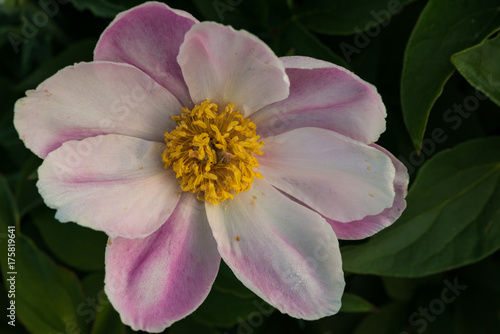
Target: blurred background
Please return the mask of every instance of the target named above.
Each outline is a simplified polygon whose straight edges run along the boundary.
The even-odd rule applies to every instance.
[[[228,0],[177,0],[164,2],[171,7],[188,11],[200,20],[215,21],[252,32],[269,45],[278,56],[307,55],[344,66],[377,87],[387,108],[387,129],[378,142],[406,164],[411,178],[407,210],[395,224],[369,240],[340,241],[347,284],[340,314],[315,321],[303,321],[281,314],[244,287],[224,264],[208,298],[196,312],[167,329],[165,333],[302,333],[315,334],[500,333],[500,114],[500,3],[495,0]],[[92,60],[93,50],[100,35],[117,13],[142,3],[138,0],[0,0],[0,256],[4,280],[0,300],[3,311],[0,333],[129,333],[134,332],[122,323],[103,292],[105,235],[72,223],[62,224],[54,220],[54,211],[45,206],[36,189],[37,169],[42,161],[24,147],[12,124],[15,101],[62,68],[77,62]],[[11,296],[8,254],[9,226],[15,226],[15,296]],[[16,327],[8,324],[9,302],[15,299]]]

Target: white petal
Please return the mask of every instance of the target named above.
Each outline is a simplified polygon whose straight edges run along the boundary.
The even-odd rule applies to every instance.
[[[130,65],[105,62],[93,62],[91,63],[82,63],[64,68],[40,84],[37,89],[28,91],[27,96],[16,103],[14,120],[15,126],[26,146],[39,156],[45,158],[48,153],[59,147],[66,141],[77,140],[104,134],[120,134],[155,141],[163,142],[165,132],[175,128],[176,124],[170,116],[181,113],[181,106],[176,98],[142,71]]]
[[[160,332],[176,321],[183,318],[195,310],[205,299],[209,292],[217,274],[220,262],[220,258],[206,218],[204,205],[192,194],[184,193],[172,215],[156,232],[142,239],[115,238],[110,240],[106,249],[106,268],[105,291],[114,307],[120,314],[123,321],[135,330],[145,330],[151,332]]]
[[[192,26],[199,22],[192,15],[184,11],[173,9],[164,3],[154,2],[147,2],[123,12],[119,13],[102,34],[94,51],[94,59],[131,64],[145,72],[157,82],[170,91],[185,107],[189,107],[192,103],[177,60],[179,48],[183,41],[186,33]]]
[[[373,235],[384,228],[389,226],[399,218],[406,207],[406,203],[405,198],[407,194],[407,190],[409,179],[407,168],[389,152],[378,145],[372,144],[372,146],[387,155],[391,160],[394,165],[396,173],[394,180],[394,184],[395,196],[393,204],[390,208],[387,208],[378,215],[367,216],[360,220],[343,223],[326,218],[327,222],[331,225],[339,239],[363,239]]]
[[[230,102],[234,104],[236,108],[247,116],[268,104],[282,100],[288,96],[289,90],[289,82],[282,63],[274,54],[271,49],[256,37],[245,31],[236,31],[230,27],[226,27],[212,22],[204,22],[194,26],[186,35],[184,42],[181,46],[178,61],[180,65],[194,103],[198,104],[206,99],[223,106]]]
[[[331,227],[316,213],[290,200],[264,181],[256,179],[250,190],[236,195],[234,200],[223,202],[218,206],[208,203],[206,206],[208,219],[222,257],[238,278],[250,289],[266,301],[283,312],[295,317],[311,320],[330,315],[338,312],[344,287],[344,283],[341,260],[337,239]]]
[[[107,135],[67,142],[49,154],[38,171],[39,178],[37,186],[45,202],[49,207],[57,209],[56,218],[62,222],[72,221],[81,225],[106,232],[111,237],[120,236],[129,238],[144,237],[158,229],[170,216],[178,202],[181,190],[173,171],[164,169],[160,155],[166,146],[156,142],[151,142],[136,138],[117,135]]]
[[[364,81],[351,72],[337,65],[306,57],[293,56],[280,58],[284,62],[291,84],[289,97],[266,107],[251,116],[257,127],[258,134],[263,138],[270,137],[301,127],[317,127],[332,130],[346,136],[367,144],[374,143],[385,130],[385,122],[386,112],[381,97],[374,86]]]
[[[393,184],[395,169],[389,157],[378,150],[369,146],[328,130],[317,128],[301,128],[278,135],[265,142],[263,149],[264,154],[258,158],[260,166],[258,170],[263,175],[265,180],[269,182],[274,186],[304,203],[328,218],[343,222],[358,220],[369,215],[375,215],[392,206],[395,195]]]

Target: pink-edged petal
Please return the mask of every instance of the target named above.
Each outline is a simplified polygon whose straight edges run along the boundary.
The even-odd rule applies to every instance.
[[[174,322],[183,318],[195,310],[205,299],[208,294],[217,274],[220,262],[216,244],[207,221],[204,205],[192,194],[184,193],[170,218],[154,234],[142,239],[115,238],[110,240],[106,249],[106,266],[105,291],[115,309],[120,313],[122,321],[136,330],[144,330],[150,332],[161,332]]]
[[[348,222],[361,219],[368,215],[375,215],[392,206],[395,194],[393,184],[395,173],[395,169],[389,157],[381,151],[332,131],[318,128],[299,128],[294,130],[286,132],[264,142],[263,150],[264,154],[258,158],[259,164],[259,172],[274,186],[309,206],[326,217],[342,222]]]
[[[282,63],[275,55],[269,47],[253,35],[245,31],[236,31],[230,27],[223,26],[212,22],[204,22],[194,26],[186,35],[185,41],[181,46],[178,61],[187,84],[193,101],[198,104],[206,99],[223,106],[230,102],[234,104],[236,108],[247,116],[268,104],[285,99],[289,92],[289,82]]]
[[[105,62],[94,62],[92,63],[81,63],[63,69],[39,85],[36,90],[27,91],[27,96],[17,101],[15,108],[14,124],[26,146],[42,158],[65,142],[71,140],[79,140],[89,137],[106,134],[121,134],[151,140],[164,142],[163,134],[177,126],[170,116],[181,112],[181,106],[175,97],[140,70],[131,65]]]
[[[277,135],[301,127],[317,127],[332,130],[349,137],[367,144],[374,143],[385,130],[385,122],[386,112],[385,107],[375,87],[342,67],[329,63],[311,58],[294,56],[296,57],[282,57],[291,84],[289,97],[285,100],[269,105],[253,115],[252,120],[257,126],[257,133],[264,138]]]
[[[85,139],[81,141],[68,141],[47,156],[38,171],[39,178],[37,185],[40,193],[48,206],[57,210],[56,218],[62,222],[72,221],[84,226],[103,231],[112,237],[119,236],[132,238],[147,236],[156,230],[169,218],[178,202],[181,190],[172,170],[164,170],[161,154],[165,148],[164,144],[142,140],[137,138],[118,135],[104,135]]]
[[[343,223],[326,218],[327,222],[331,225],[336,234],[339,239],[353,240],[354,239],[363,239],[372,235],[390,225],[399,218],[406,207],[406,203],[405,198],[407,194],[407,189],[409,180],[409,176],[406,167],[388,151],[378,145],[372,144],[371,146],[379,150],[388,156],[391,160],[395,168],[394,188],[395,196],[392,207],[384,209],[381,214],[364,217],[363,219],[346,223]]]
[[[165,4],[157,2],[148,2],[118,14],[101,36],[94,52],[94,60],[101,60],[128,63],[142,70],[171,92],[185,106],[190,106],[191,102],[188,91],[176,58],[179,52],[179,48],[184,39],[184,35],[191,27],[198,22],[192,15],[184,11],[172,9]]]
[[[255,180],[250,190],[239,194],[233,200],[218,205],[206,204],[207,216],[222,258],[245,285],[263,299],[281,311],[294,317],[312,320],[334,314],[339,311],[344,285],[341,258],[337,239],[331,228],[320,215],[290,200],[263,180]]]

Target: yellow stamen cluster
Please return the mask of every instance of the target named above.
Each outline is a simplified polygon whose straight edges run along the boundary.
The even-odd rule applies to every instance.
[[[256,134],[256,128],[255,124],[241,115],[238,111],[234,111],[234,106],[230,102],[224,111],[219,113],[217,104],[206,101],[190,110],[186,108],[182,108],[183,113],[179,116],[175,116],[171,118],[177,121],[177,127],[169,133],[165,133],[165,142],[167,147],[162,154],[162,158],[165,168],[172,166],[183,190],[197,194],[197,199],[217,204],[229,198],[233,199],[234,195],[250,189],[254,177],[263,178],[258,172],[254,172],[253,168],[259,165],[254,155],[261,155],[263,143]]]

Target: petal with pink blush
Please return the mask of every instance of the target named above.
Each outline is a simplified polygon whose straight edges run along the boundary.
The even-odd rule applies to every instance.
[[[407,194],[407,189],[409,180],[409,176],[406,167],[388,151],[378,145],[372,144],[371,146],[386,154],[391,160],[395,168],[394,188],[395,196],[393,204],[390,208],[386,208],[382,213],[365,217],[360,220],[343,223],[326,218],[327,222],[331,225],[336,234],[339,239],[344,239],[348,240],[361,239],[371,236],[384,228],[389,226],[400,217],[406,206],[405,198]]]
[[[47,156],[38,171],[39,179],[37,185],[40,193],[48,206],[57,210],[56,218],[62,222],[72,221],[84,226],[103,231],[112,237],[119,236],[131,238],[144,237],[154,232],[169,218],[178,202],[181,190],[173,172],[164,168],[161,158],[165,145],[155,142],[151,142],[136,138],[118,135],[107,135],[89,138],[79,141],[68,141]]]
[[[175,97],[143,72],[131,65],[105,62],[94,62],[92,63],[82,63],[65,68],[39,85],[36,90],[27,91],[27,97],[18,100],[15,106],[14,124],[26,146],[42,158],[65,142],[71,140],[79,140],[89,137],[106,134],[120,134],[141,138],[146,140],[164,142],[164,132],[175,128],[176,124],[170,117],[181,112],[181,106]]]
[[[191,27],[198,22],[192,15],[184,11],[172,9],[167,5],[157,2],[149,2],[118,14],[101,36],[94,52],[94,60],[101,60],[128,63],[142,70],[168,90],[185,106],[190,106],[191,100],[179,66],[176,59],[185,34]]]
[[[268,139],[262,149],[264,153],[258,160],[260,165],[258,171],[263,175],[264,179],[280,190],[302,202],[326,217],[342,222],[348,222],[361,219],[369,215],[376,215],[393,205],[395,194],[393,185],[395,170],[390,158],[379,150],[329,130],[317,128],[299,128]]]
[[[230,27],[223,26],[212,22],[204,22],[194,26],[186,35],[185,41],[181,46],[178,61],[187,84],[193,101],[197,104],[206,100],[216,103],[220,106],[232,102],[236,108],[247,116],[268,104],[285,99],[289,92],[289,82],[282,63],[267,45],[246,31],[236,31]]]
[[[345,283],[343,277],[341,258],[337,239],[331,228],[320,215],[290,200],[264,181],[256,179],[249,190],[241,193],[232,200],[216,206],[207,202],[206,206],[208,219],[220,253],[223,259],[242,282],[246,286],[267,302],[281,311],[294,317],[312,320],[338,312]]]
[[[287,99],[268,106],[253,115],[252,120],[257,126],[258,134],[264,138],[277,135],[300,127],[318,127],[335,131],[343,135],[368,144],[375,142],[385,130],[385,124],[386,110],[380,96],[374,86],[362,80],[351,72],[343,68],[333,64],[311,58],[294,56],[281,58],[285,65],[287,74],[290,80],[290,94]]]
[[[144,330],[150,332],[161,332],[174,322],[183,318],[195,310],[207,297],[218,271],[220,260],[216,244],[207,221],[204,204],[196,199],[194,195],[185,193],[181,198],[173,214],[158,230],[146,238],[138,239],[115,238],[110,240],[106,249],[106,266],[105,291],[115,309],[120,313],[122,321],[136,330]]]

